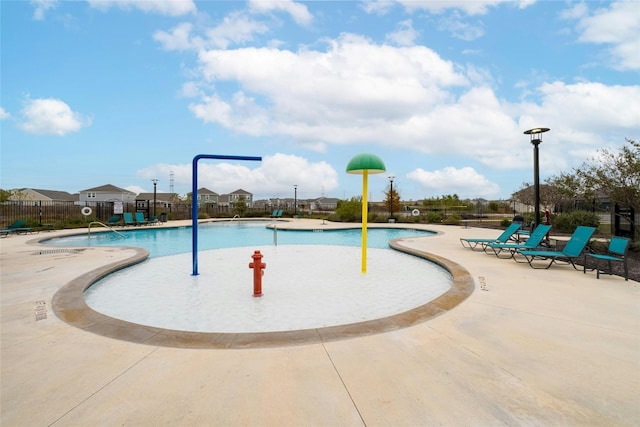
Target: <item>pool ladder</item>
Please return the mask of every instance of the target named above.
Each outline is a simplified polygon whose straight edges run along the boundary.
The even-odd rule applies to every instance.
[[[126,236],[122,233],[121,233],[109,226],[101,222],[97,221],[94,221],[88,224],[88,233],[89,239],[91,236],[91,226],[94,225],[100,225],[106,228],[119,235],[120,237],[125,238]]]

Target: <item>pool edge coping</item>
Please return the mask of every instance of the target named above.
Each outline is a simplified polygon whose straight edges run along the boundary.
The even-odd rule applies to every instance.
[[[84,291],[99,280],[114,272],[145,261],[150,256],[146,249],[128,247],[136,251],[133,256],[92,270],[77,277],[61,287],[52,297],[52,309],[58,318],[70,325],[98,335],[129,342],[164,347],[202,349],[236,349],[281,347],[342,340],[394,331],[422,323],[439,316],[456,307],[470,296],[475,288],[474,280],[469,272],[459,264],[448,259],[428,252],[404,246],[401,241],[411,238],[400,238],[389,241],[389,246],[395,250],[419,257],[439,265],[450,273],[452,277],[451,287],[447,292],[428,302],[405,312],[377,319],[354,323],[320,328],[286,331],[246,333],[202,332],[173,330],[139,324],[111,317],[94,310],[85,303],[83,295]]]

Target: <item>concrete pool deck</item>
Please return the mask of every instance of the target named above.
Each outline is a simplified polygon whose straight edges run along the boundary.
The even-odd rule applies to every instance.
[[[66,324],[52,312],[52,298],[59,289],[81,276],[135,255],[135,249],[103,248],[68,251],[36,244],[39,239],[69,232],[53,232],[0,239],[1,333],[0,422],[1,426],[171,425],[350,426],[445,425],[449,426],[538,425],[640,425],[640,283],[607,274],[597,280],[594,272],[584,274],[568,266],[554,266],[547,270],[533,270],[529,266],[462,248],[459,237],[496,237],[496,230],[434,225],[422,227],[441,233],[437,236],[410,240],[404,244],[412,249],[435,254],[462,265],[475,280],[475,290],[466,300],[445,313],[409,327],[371,335],[333,341],[264,348],[228,349],[185,349],[134,343],[100,336]],[[309,219],[279,223],[279,227],[328,228],[335,225]]]

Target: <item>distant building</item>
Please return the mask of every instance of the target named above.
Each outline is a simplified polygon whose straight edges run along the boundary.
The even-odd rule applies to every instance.
[[[217,205],[219,204],[219,194],[206,188],[202,188],[198,190],[197,195],[198,205],[206,205],[210,204]]]
[[[321,197],[313,200],[309,200],[309,207],[311,210],[328,211],[334,211],[337,207],[339,199],[335,198]]]
[[[65,203],[78,201],[78,195],[73,195],[67,192],[61,191],[39,189],[24,188],[18,189],[9,190],[11,194],[7,200],[14,201],[44,202]]]
[[[156,192],[155,195],[152,191],[151,193],[139,193],[136,198],[136,208],[142,210],[147,209],[148,206],[152,206],[155,199],[156,204],[156,208],[169,209],[172,204],[178,203],[182,201],[177,193],[164,193]]]
[[[135,203],[136,197],[136,193],[109,184],[102,186],[81,190],[79,194],[79,203],[83,205],[100,202],[114,202]]]
[[[241,199],[244,199],[245,205],[250,209],[253,205],[253,194],[246,191],[242,189],[239,189],[227,195],[228,197],[228,203],[230,207],[234,207],[237,202]]]

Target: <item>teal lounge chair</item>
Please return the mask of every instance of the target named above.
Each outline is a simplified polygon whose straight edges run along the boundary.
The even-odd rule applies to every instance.
[[[123,212],[123,217],[124,225],[127,226],[132,225],[136,225],[136,223],[133,218],[133,214],[129,212],[125,212],[124,214]]]
[[[479,238],[460,238],[460,241],[463,246],[475,250],[477,246],[481,246],[482,250],[486,250],[488,243],[506,243],[520,227],[520,224],[516,223],[512,223],[498,237],[493,239]]]
[[[158,225],[160,223],[158,217],[156,216],[150,216],[148,221],[149,225]]]
[[[21,234],[27,234],[32,232],[32,228],[25,227],[26,221],[20,218],[3,230],[0,230],[0,234],[4,235],[5,237],[12,233]]]
[[[595,231],[595,227],[578,226],[565,246],[561,251],[524,250],[519,250],[518,254],[524,256],[529,264],[533,268],[550,268],[554,262],[564,262],[569,263],[577,270],[574,261],[581,256],[592,235]],[[549,264],[545,267],[536,267],[533,262],[537,260],[550,260]]]
[[[518,250],[532,250],[538,248],[551,228],[551,225],[539,224],[531,234],[525,243],[489,243],[488,245],[493,251],[496,256],[500,258],[514,258],[514,256]],[[509,252],[509,257],[501,257],[500,254],[504,251]]]
[[[283,210],[281,209],[279,210],[274,210],[274,211],[271,217],[274,218],[278,218],[282,217],[283,213]]]
[[[149,221],[145,220],[143,212],[135,212],[135,221],[136,225],[146,225],[149,223],[147,222]]]
[[[110,217],[106,224],[107,225],[111,227],[119,225],[120,221],[120,217],[119,215],[115,215],[115,216]]]
[[[276,210],[274,210],[270,216],[272,218],[276,217],[276,216],[278,212],[277,208]]]
[[[627,256],[630,242],[629,238],[615,236],[611,238],[607,251],[607,254],[587,254],[585,260],[583,268],[583,273],[586,273],[588,261],[592,259],[595,263],[595,267],[589,270],[596,270],[598,279],[601,272],[611,275],[612,273],[612,262],[619,262],[623,264],[625,281],[628,281],[629,276],[628,271]],[[608,269],[599,268],[602,261],[606,261]]]

